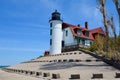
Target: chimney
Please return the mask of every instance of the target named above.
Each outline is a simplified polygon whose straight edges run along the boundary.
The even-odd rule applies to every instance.
[[[79,27],[80,27],[80,24],[76,25]]]
[[[85,28],[88,29],[88,22],[85,22]]]

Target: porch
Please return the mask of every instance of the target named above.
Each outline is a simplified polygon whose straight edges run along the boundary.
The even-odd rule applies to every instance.
[[[66,46],[62,47],[62,52],[73,51],[78,50],[80,48],[89,48],[91,46],[81,44],[78,44],[74,45]]]

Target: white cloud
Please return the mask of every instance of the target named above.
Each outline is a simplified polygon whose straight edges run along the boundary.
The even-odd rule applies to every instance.
[[[65,16],[69,22],[70,22],[82,25],[83,26],[84,26],[84,22],[87,21],[89,22],[90,29],[92,27],[93,28],[94,27],[103,26],[101,25],[102,23],[102,16],[98,9],[96,7],[96,3],[95,5],[96,2],[92,0],[73,0],[69,2],[68,8],[66,12],[67,12],[67,14],[64,12],[66,14]],[[64,7],[63,10],[64,11]]]
[[[86,4],[89,2],[87,2],[84,0],[85,1],[81,0],[83,1],[79,1],[79,3],[75,3],[72,7],[71,5],[71,11],[74,11],[76,14],[86,18],[93,18],[93,16],[97,18],[98,18],[99,14],[99,12],[96,8],[96,5],[92,5]]]

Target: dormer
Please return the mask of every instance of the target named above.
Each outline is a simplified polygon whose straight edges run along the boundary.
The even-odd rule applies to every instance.
[[[83,33],[84,36],[89,37],[89,31],[88,30],[84,30]]]
[[[79,28],[75,28],[74,31],[78,36],[81,36],[82,34],[82,30]]]
[[[82,30],[81,29],[77,29],[77,33],[79,37],[80,36],[82,35]]]

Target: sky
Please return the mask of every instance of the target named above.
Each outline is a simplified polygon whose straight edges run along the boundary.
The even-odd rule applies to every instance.
[[[49,32],[50,30],[49,21],[51,18],[51,13],[55,11],[57,9],[61,14],[61,19],[65,22],[71,24],[76,25],[80,24],[83,28],[84,26],[84,22],[87,21],[89,25],[89,29],[94,29],[92,28],[100,27],[104,28],[103,24],[102,15],[98,9],[97,10],[96,0],[0,0],[0,65],[15,65],[20,63],[21,62],[27,61],[39,57],[37,56],[43,55],[45,50],[49,50]],[[107,0],[106,5],[107,15],[109,16],[113,15],[114,17],[116,28],[116,29],[118,35],[118,19],[117,12],[113,3],[112,0]]]

